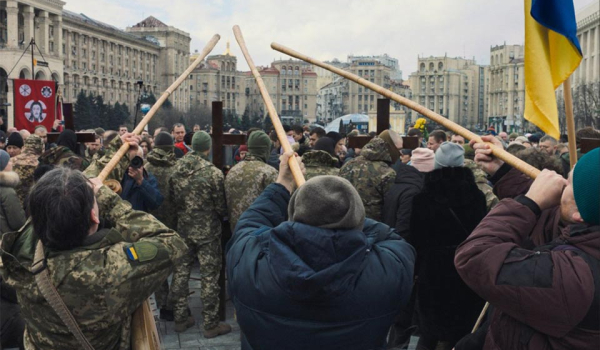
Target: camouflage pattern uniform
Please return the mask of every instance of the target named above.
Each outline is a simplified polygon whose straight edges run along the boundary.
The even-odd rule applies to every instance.
[[[357,190],[363,201],[367,217],[377,221],[381,221],[382,215],[383,201],[385,194],[391,187],[395,179],[396,175],[395,171],[389,166],[391,159],[387,143],[382,138],[374,138],[362,149],[361,155],[345,164],[340,170],[340,176],[350,181]]]
[[[86,239],[83,246],[67,251],[57,251],[45,247],[50,278],[87,338],[96,350],[131,349],[131,319],[134,312],[168,276],[173,266],[182,256],[187,248],[180,236],[162,224],[151,215],[132,209],[131,205],[106,187],[102,187],[96,196],[101,216],[106,220],[117,223],[114,228],[100,230]],[[26,349],[80,349],[81,346],[39,291],[33,275],[30,270],[38,238],[33,231],[33,225],[29,224],[19,231],[5,234],[1,241],[0,270],[4,280],[16,289],[22,315],[26,323],[24,341]],[[138,253],[138,260],[131,260],[125,252],[132,246]]]
[[[225,180],[225,190],[229,221],[232,232],[234,232],[234,228],[242,213],[247,210],[254,201],[270,183],[274,183],[277,179],[278,171],[250,153],[247,153],[246,158],[241,162],[234,166],[229,172]]]
[[[83,172],[89,178],[97,177],[117,152],[122,145],[122,141],[120,137],[115,137],[107,146],[104,151],[102,156],[95,155],[91,163]],[[120,160],[119,164],[114,169],[108,176],[107,179],[113,179],[121,182],[126,172],[130,162],[127,156],[123,156]]]
[[[469,159],[465,159],[464,163],[464,167],[471,169],[474,175],[476,184],[481,192],[485,195],[486,199],[487,210],[488,212],[492,209],[499,203],[499,199],[497,197],[493,192],[493,188],[488,184],[487,177],[486,173],[481,169],[477,163]]]
[[[174,153],[174,146],[158,146],[148,153],[145,166],[145,169],[156,177],[159,191],[163,195],[164,199],[160,207],[150,213],[172,230],[176,230],[176,226],[175,217],[176,215],[169,192],[169,180],[176,164],[177,160]],[[155,293],[155,299],[160,309],[172,309],[172,305],[168,305],[169,284],[166,280]]]
[[[57,167],[66,166],[74,170],[84,171],[90,164],[87,159],[77,155],[71,151],[68,147],[62,146],[57,146],[44,152],[39,158],[39,163],[53,165]]]
[[[44,150],[44,141],[37,135],[33,134],[25,140],[23,149],[20,155],[13,157],[10,161],[13,167],[13,171],[19,174],[20,182],[15,189],[22,205],[23,205],[30,189],[33,186],[34,182],[33,174],[39,163],[38,158]]]
[[[199,154],[195,152],[189,152],[183,158],[179,159],[169,182],[169,190],[177,216],[177,224],[178,230],[188,246],[189,250],[173,273],[170,298],[174,304],[174,317],[176,323],[185,323],[188,318],[188,309],[189,279],[194,256],[197,256],[200,264],[201,282],[201,298],[203,306],[202,314],[205,330],[211,329],[219,325],[218,307],[219,303],[219,287],[218,280],[222,264],[221,233],[221,220],[227,213],[224,190],[224,177],[221,171]]]
[[[316,176],[325,175],[339,175],[339,169],[335,167],[339,160],[331,156],[328,152],[317,150],[319,151],[311,151],[303,155],[302,158],[306,170],[305,179],[308,180]]]

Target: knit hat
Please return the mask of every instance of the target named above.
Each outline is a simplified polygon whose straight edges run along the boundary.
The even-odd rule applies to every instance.
[[[328,137],[321,137],[316,141],[313,149],[316,150],[324,151],[328,153],[332,156],[335,157],[335,146],[336,144],[334,140]]]
[[[509,135],[509,139],[514,139],[512,140],[516,139],[519,135],[516,133],[512,133]]]
[[[464,167],[464,148],[458,144],[446,141],[447,142],[442,143],[435,153],[435,164],[434,168],[438,169],[446,167]]]
[[[0,149],[0,171],[3,171],[6,167],[8,164],[10,160],[10,155],[5,151]]]
[[[272,143],[268,135],[262,130],[258,130],[251,133],[248,139],[247,145],[249,153],[254,156],[265,162],[269,159]]]
[[[211,146],[212,140],[210,135],[204,131],[200,131],[195,133],[192,139],[192,149],[196,152],[204,152],[209,150]]]
[[[68,148],[73,152],[77,154],[78,153],[77,148],[77,137],[74,131],[67,129],[62,132],[61,133],[58,138],[56,144],[59,146],[63,146]]]
[[[174,144],[173,137],[168,133],[163,131],[158,134],[154,139],[154,145],[157,146],[173,146]]]
[[[381,138],[386,141],[390,154],[392,162],[392,164],[396,163],[400,157],[400,152],[396,146],[394,142],[393,138],[399,138],[399,136],[392,131],[390,132],[389,130],[385,130],[378,136]]]
[[[335,132],[331,131],[333,132],[328,132],[326,135],[326,137],[328,137],[334,140],[335,144],[336,144],[343,138],[341,134],[337,132]]]
[[[32,134],[25,140],[24,145],[24,149],[28,149],[33,151],[36,154],[41,154],[44,150],[44,143],[42,139],[37,135],[36,134]]]
[[[21,148],[24,146],[24,142],[22,137],[18,132],[14,132],[9,135],[6,145],[6,147],[11,146],[15,146],[19,148]]]
[[[600,225],[600,148],[597,148],[587,153],[577,162],[573,171],[573,191],[576,204],[581,216],[586,223],[596,225]]]
[[[529,142],[529,139],[527,137],[523,136],[519,136],[512,142],[517,142],[521,144],[523,144],[525,142]]]
[[[425,148],[418,148],[413,150],[410,164],[418,170],[423,173],[430,172],[434,170],[434,153],[432,150]]]
[[[365,219],[365,211],[363,203],[358,193],[351,183],[345,179],[337,176],[326,175],[314,177],[309,180],[295,191],[290,200],[288,207],[288,216],[290,221],[328,229],[345,229],[362,230]]]
[[[104,135],[105,131],[103,128],[99,127],[94,129],[94,132],[101,137]]]

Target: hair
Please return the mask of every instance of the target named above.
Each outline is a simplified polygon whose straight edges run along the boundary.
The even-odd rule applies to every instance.
[[[277,135],[275,131],[272,131],[269,135],[270,140],[274,143],[275,142],[279,142]]]
[[[558,141],[551,136],[550,135],[546,135],[540,139],[540,143],[547,141],[550,141],[553,145],[557,145]]]
[[[429,134],[429,137],[434,137],[435,141],[439,143],[447,141],[447,135],[444,131],[438,130],[436,130]]]
[[[46,173],[32,188],[27,200],[29,213],[32,219],[34,231],[40,238],[44,246],[59,250],[69,250],[80,246],[88,235],[92,221],[90,215],[95,203],[93,190],[89,181],[81,172],[64,167],[60,167]]]
[[[410,128],[407,134],[407,136],[415,137],[419,137],[419,138],[423,137],[423,132],[422,134],[421,130],[414,128]]]
[[[110,130],[105,132],[104,144],[108,144],[118,136],[118,132],[117,132],[113,130]]]
[[[541,170],[546,169],[552,170],[562,175],[564,169],[558,158],[551,156],[537,148],[529,148],[517,152],[516,156],[527,163]]]
[[[143,137],[140,142],[140,147],[143,142],[147,143],[148,153],[152,151],[152,143],[151,143],[149,138],[147,137]]]
[[[34,134],[37,130],[41,130],[39,129],[46,131],[47,131],[47,128],[43,125],[37,125],[34,129]]]
[[[312,129],[309,134],[310,135],[316,134],[318,138],[324,137],[326,135],[326,131],[322,128],[321,127],[317,127],[313,129]]]
[[[583,138],[592,139],[600,139],[600,131],[594,129],[594,128],[590,126],[579,130],[576,133],[576,143],[579,144]]]
[[[127,129],[129,128],[125,125],[119,125],[119,129],[123,128],[127,128]]]
[[[289,125],[285,124],[284,123],[283,128],[286,133],[290,131],[291,131],[291,129]]]
[[[556,145],[556,150],[558,153],[561,149],[568,148],[568,144],[566,143],[560,143]]]
[[[169,131],[167,127],[160,127],[156,129],[161,130],[158,132],[165,132],[169,133]],[[153,131],[156,133],[156,130]]]
[[[291,128],[293,132],[297,134],[302,135],[304,131],[303,127],[300,125],[293,125]]]
[[[173,125],[171,131],[172,133],[176,127],[184,127],[185,130],[185,126],[181,123],[176,123],[174,124]]]
[[[523,145],[518,143],[513,143],[508,146],[506,150],[509,153],[516,156],[518,152],[519,152],[526,149],[527,148]]]
[[[39,164],[37,168],[34,171],[33,176],[34,182],[38,182],[46,173],[54,169],[55,167],[54,165],[48,164]]]

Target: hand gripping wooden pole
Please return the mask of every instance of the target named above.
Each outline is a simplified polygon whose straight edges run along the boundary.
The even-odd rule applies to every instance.
[[[134,313],[132,317],[132,325],[131,344],[133,350],[160,350],[160,341],[153,314],[147,299]],[[219,35],[215,34],[205,47],[198,57],[180,77],[166,90],[132,132],[139,135],[162,105],[167,99],[187,78],[192,72],[212,50],[220,39]],[[129,143],[124,143],[121,147],[97,177],[104,182],[107,177],[118,164],[123,156],[126,154],[130,147]]]
[[[169,97],[187,78],[192,72],[204,59],[212,50],[220,39],[219,35],[215,34],[212,38],[206,45],[198,57],[166,91],[161,96],[152,107],[149,111],[132,132],[137,135],[141,134],[145,127],[150,121],[155,114]],[[127,153],[130,145],[125,142],[98,176],[100,180],[104,181],[112,171],[118,164],[123,156]]]
[[[409,108],[442,125],[453,132],[462,136],[466,139],[484,143],[480,136],[434,112],[412,101],[390,91],[380,86],[351,73],[328,64],[322,62],[277,43],[272,43],[271,47],[275,50],[328,70],[391,99]],[[492,144],[488,143],[494,155],[531,178],[534,179],[540,174],[539,170],[507,152],[503,149]],[[472,332],[474,333],[479,326],[489,307],[487,302]]]
[[[380,86],[349,72],[327,64],[305,55],[277,43],[272,43],[271,47],[275,50],[328,70],[356,83],[376,92],[405,106],[417,112],[452,131],[453,132],[460,135],[469,140],[475,140],[478,142],[483,142],[480,136],[436,113],[416,103]],[[488,142],[495,156],[512,166],[531,178],[535,178],[539,174],[539,170],[507,152],[503,148],[497,147]]]
[[[239,26],[235,25],[233,28],[234,35],[250,68],[259,88],[260,92],[265,104],[278,138],[285,153],[293,151],[278,115],[275,107],[270,97],[267,89],[260,74],[256,68],[247,48]],[[289,161],[289,165],[296,184],[298,187],[304,184],[305,180],[298,162],[295,157],[291,157]]]

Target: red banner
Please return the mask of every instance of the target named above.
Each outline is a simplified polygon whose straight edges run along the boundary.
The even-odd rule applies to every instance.
[[[15,127],[19,130],[25,129],[33,133],[34,129],[37,125],[44,125],[51,132],[56,114],[56,94],[54,81],[14,79],[14,95]]]

